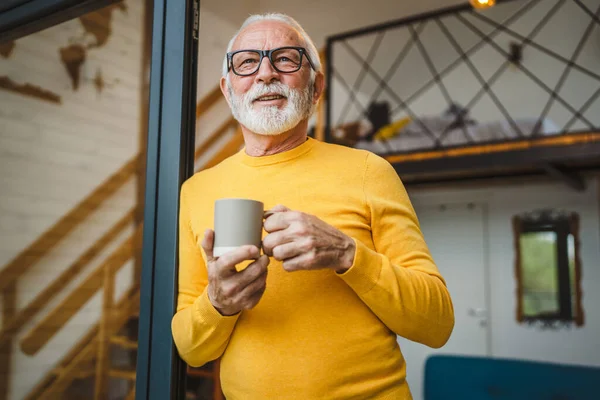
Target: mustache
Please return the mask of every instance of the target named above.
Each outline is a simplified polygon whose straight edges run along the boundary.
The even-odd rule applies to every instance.
[[[287,85],[277,82],[266,85],[261,83],[255,85],[246,93],[245,98],[250,102],[251,102],[267,94],[277,94],[285,97],[289,97],[291,89]]]

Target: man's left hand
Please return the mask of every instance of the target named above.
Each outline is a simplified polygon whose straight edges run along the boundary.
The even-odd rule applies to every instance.
[[[264,223],[264,229],[268,234],[263,241],[263,247],[265,254],[273,257],[277,260],[283,262],[283,268],[287,271],[310,270],[330,268],[341,274],[354,264],[355,244],[353,240],[342,232],[313,215],[291,210],[284,206],[279,205],[265,213],[266,219]]]

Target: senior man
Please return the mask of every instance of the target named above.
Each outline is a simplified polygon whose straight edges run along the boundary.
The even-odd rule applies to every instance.
[[[297,22],[284,14],[250,16],[229,43],[220,86],[244,134],[245,148],[213,168],[198,173],[185,182],[181,190],[179,292],[177,310],[172,322],[173,337],[181,358],[194,367],[221,357],[221,384],[227,399],[410,399],[405,362],[397,341],[397,335],[437,348],[446,343],[455,324],[451,297],[425,243],[414,211],[400,178],[388,162],[369,152],[323,143],[307,136],[308,121],[324,89],[324,79],[316,46]],[[269,211],[264,222],[263,250],[248,245],[218,257],[212,256],[214,200],[228,197],[249,198],[264,202]],[[238,273],[236,265],[251,260],[249,266]]]

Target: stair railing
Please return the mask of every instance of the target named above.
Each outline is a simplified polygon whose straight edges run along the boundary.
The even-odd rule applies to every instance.
[[[25,249],[0,269],[0,293],[2,297],[2,328],[0,332],[0,364],[9,366],[14,337],[29,322],[52,300],[65,291],[68,285],[77,277],[119,237],[126,229],[134,224],[138,205],[129,211],[78,257],[64,271],[21,310],[16,311],[15,301],[17,282],[35,265],[71,234],[132,178],[138,173],[145,154],[139,154],[128,161]],[[85,341],[76,345],[80,352],[64,360],[41,381],[46,390],[37,386],[31,393],[35,399],[50,398],[66,388],[80,372],[79,367],[85,361],[96,358],[97,364],[95,369],[96,383],[95,398],[103,398],[108,374],[108,350],[110,339],[122,325],[123,317],[115,319],[115,309],[123,308],[123,304],[113,304],[114,278],[119,269],[136,255],[135,242],[141,239],[141,225],[137,225],[134,233],[109,254],[103,262],[23,336],[19,343],[21,349],[25,354],[33,355],[40,351],[97,292],[102,290],[104,294],[100,321],[92,334],[84,336]],[[231,118],[218,128],[196,152],[196,159],[215,143],[217,139],[235,126],[236,122]],[[197,104],[196,114],[198,119],[223,97],[218,86]],[[9,370],[0,374],[0,388],[8,387]],[[139,291],[138,282],[134,282],[133,291]],[[4,400],[7,395],[0,390],[0,400]],[[128,306],[128,310],[135,312],[135,307]]]

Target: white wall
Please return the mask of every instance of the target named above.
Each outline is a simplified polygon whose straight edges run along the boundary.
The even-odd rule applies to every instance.
[[[197,98],[201,99],[207,93],[218,86],[221,75],[222,62],[225,55],[228,42],[239,28],[246,17],[258,9],[258,0],[241,1],[229,0],[220,1],[216,0],[201,1],[199,42]]]
[[[480,268],[489,267],[485,275],[489,277],[487,284],[489,315],[488,327],[491,331],[490,356],[563,363],[600,366],[600,290],[600,195],[599,178],[588,178],[586,192],[576,192],[559,183],[536,183],[532,181],[475,188],[455,186],[436,189],[409,189],[409,193],[417,211],[435,205],[476,203],[486,206],[486,229],[488,248],[484,249],[488,262]],[[585,326],[578,328],[563,329],[556,331],[543,330],[516,323],[516,283],[514,273],[514,263],[515,257],[511,219],[516,214],[541,208],[560,208],[579,213],[581,246],[583,306],[585,314]]]
[[[491,307],[492,353],[495,356],[554,362],[600,366],[600,281],[600,202],[598,180],[590,182],[587,192],[578,193],[559,186],[530,186],[495,192],[490,202],[489,224],[490,230],[490,267]],[[563,329],[556,331],[542,331],[516,323],[515,314],[516,306],[514,270],[514,259],[512,227],[509,220],[511,216],[521,212],[546,207],[559,208],[577,212],[580,217],[581,256],[582,266],[582,297],[585,316],[585,324],[582,328]]]
[[[405,1],[373,0],[369,1],[359,0],[314,0],[296,1],[260,0],[260,8],[262,12],[284,12],[295,18],[303,27],[320,48],[324,47],[327,36],[344,32],[432,10],[458,4],[465,3],[465,1],[455,0],[435,0]]]
[[[267,0],[257,0],[240,2],[231,0],[221,1],[212,1],[202,2],[200,32],[201,36],[199,64],[198,95],[199,99],[217,84],[220,77],[221,63],[228,41],[248,15],[253,13],[276,12],[286,13],[296,19],[305,29],[320,50],[324,48],[326,38],[331,35],[369,25],[380,23],[410,15],[461,3],[456,0],[450,0],[407,2],[380,0],[366,2],[361,0],[344,1],[340,0],[327,0],[323,1],[309,0],[301,2],[288,0],[277,1]],[[343,96],[348,92],[337,86],[333,86],[333,97]],[[338,115],[344,107],[344,102],[336,101],[334,105],[334,115]],[[369,97],[366,93],[357,93],[360,103],[366,105]],[[360,109],[350,109],[350,115],[355,115]],[[198,137],[200,141],[207,133],[200,132]],[[352,69],[353,63],[346,63]],[[211,122],[201,123],[201,127]]]
[[[381,23],[424,12],[462,3],[456,0],[398,1],[377,0],[373,1],[353,0],[349,1],[335,0],[327,0],[323,1],[311,0],[301,2],[288,1],[260,0],[260,12],[282,12],[288,14],[297,20],[307,32],[319,49],[325,49],[327,37],[333,35],[376,24]],[[336,69],[340,69],[344,78],[349,85],[353,85],[360,71],[360,65],[342,49],[336,48],[335,52]],[[351,122],[356,120],[356,116],[363,111],[367,105],[375,83],[368,75],[362,84],[368,89],[355,94],[362,108],[351,103],[347,112],[347,117],[340,122]],[[332,89],[332,107],[333,123],[337,124],[339,117],[346,108],[347,90],[340,84],[333,84]],[[396,40],[386,42],[380,49],[380,54],[386,54],[391,57],[398,44]],[[357,48],[366,52],[374,39],[370,37],[358,44]]]
[[[197,97],[199,101],[219,85],[219,81],[222,75],[222,64],[229,40],[237,31],[247,16],[258,11],[258,0],[243,1],[225,0],[227,1],[210,0],[201,2],[199,43]],[[196,143],[199,145],[232,115],[225,100],[222,98],[212,107],[196,122]],[[198,168],[211,158],[232,136],[235,131],[231,129],[218,140],[215,145],[201,156],[196,164]]]
[[[454,0],[425,0],[417,2],[401,1],[377,0],[366,2],[362,0],[306,0],[301,2],[290,0],[250,0],[246,1],[228,0],[209,0],[201,2],[201,13],[200,33],[208,39],[201,38],[200,49],[211,47],[216,51],[224,47],[246,17],[253,13],[282,12],[288,14],[297,20],[304,28],[319,48],[324,48],[327,36],[351,30],[358,28],[444,7],[464,3],[466,1]]]

